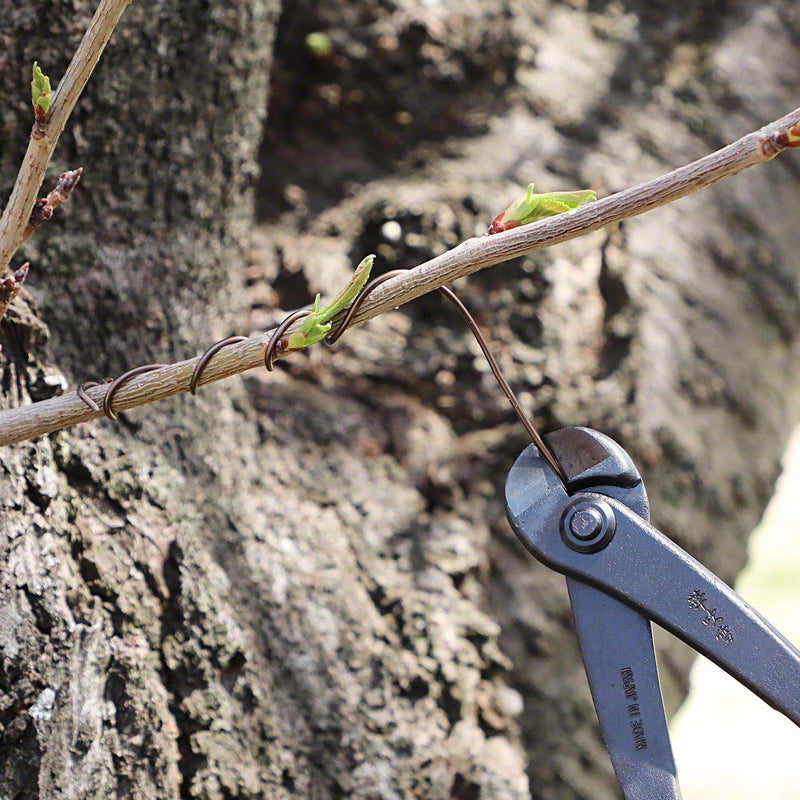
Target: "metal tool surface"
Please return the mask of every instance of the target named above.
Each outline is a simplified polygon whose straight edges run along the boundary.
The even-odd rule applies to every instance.
[[[545,437],[567,478],[566,488],[534,445],[525,449],[513,467],[506,482],[506,505],[509,521],[526,548],[547,566],[567,576],[567,584],[589,684],[611,759],[626,800],[672,800],[680,797],[652,643],[651,621],[656,622],[720,666],[769,704],[800,726],[800,651],[718,577],[649,524],[649,508],[644,484],[629,455],[609,437],[587,428],[569,428]]]

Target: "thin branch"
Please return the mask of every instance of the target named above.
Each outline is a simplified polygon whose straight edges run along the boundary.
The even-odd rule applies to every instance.
[[[71,113],[122,14],[132,0],[101,0],[81,42],[78,47],[64,76],[55,92],[47,115],[35,121],[25,156],[7,204],[0,219],[0,273],[4,272],[25,237],[36,198],[43,181],[49,161]]]
[[[3,317],[9,305],[19,293],[27,276],[29,268],[29,263],[25,262],[15,273],[0,280],[0,320]]]
[[[79,168],[64,173],[60,176],[54,189],[45,197],[41,197],[36,200],[30,216],[28,225],[23,234],[22,242],[28,239],[38,227],[52,218],[55,208],[69,200],[73,190],[79,181],[83,170]]]
[[[565,213],[490,236],[473,238],[407,272],[386,282],[372,294],[352,321],[352,327],[462,277],[482,269],[571,239],[676,200],[753,165],[768,161],[786,147],[800,147],[800,108],[790,114],[714,153],[655,179]],[[92,410],[72,391],[62,396],[0,413],[0,446],[29,439],[102,416],[102,412]],[[137,376],[120,388],[114,399],[114,409],[124,410],[188,391],[192,372],[199,357],[174,364]],[[202,374],[202,385],[254,368],[263,367],[264,349],[272,334],[268,332],[221,350]],[[102,385],[87,389],[87,394],[100,406],[107,389]]]

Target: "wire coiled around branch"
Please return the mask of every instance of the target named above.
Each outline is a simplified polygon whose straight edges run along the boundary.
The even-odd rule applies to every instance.
[[[517,416],[534,444],[560,479],[566,486],[566,478],[560,465],[552,452],[522,408],[518,398],[511,388],[478,325],[468,310],[449,286],[441,286],[438,290],[458,311],[475,337],[486,359],[493,374]],[[324,339],[326,344],[333,345],[339,340],[368,297],[383,283],[406,272],[400,269],[387,272],[373,279],[367,284],[349,307],[339,323]],[[265,347],[264,363],[267,370],[272,372],[278,354],[286,351],[288,340],[284,338],[286,333],[294,324],[312,313],[310,309],[299,309],[288,314],[277,326]],[[195,394],[203,372],[217,353],[226,346],[244,341],[247,337],[231,336],[214,343],[201,355],[194,368],[189,383],[189,392]],[[104,398],[102,410],[111,419],[117,419],[112,403],[115,392],[127,381],[134,376],[165,366],[164,364],[147,364],[127,371],[110,383]],[[78,395],[93,411],[99,411],[101,407],[87,395],[85,389],[99,384],[89,381],[78,387]]]

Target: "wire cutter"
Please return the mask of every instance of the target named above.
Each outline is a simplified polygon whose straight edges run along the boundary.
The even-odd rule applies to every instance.
[[[506,509],[511,526],[527,549],[547,566],[565,575],[589,684],[602,731],[625,800],[679,800],[680,795],[659,682],[650,621],[658,623],[732,675],[762,699],[800,726],[800,652],[718,577],[648,523],[649,509],[645,486],[629,455],[609,437],[588,428],[568,428],[545,436],[549,459],[533,444],[523,451],[510,471],[506,485]],[[557,460],[561,478],[552,465],[552,456]]]

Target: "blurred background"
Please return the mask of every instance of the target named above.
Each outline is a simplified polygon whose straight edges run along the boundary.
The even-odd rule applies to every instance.
[[[800,729],[782,715],[773,710],[711,662],[701,657],[692,669],[689,697],[674,719],[672,727],[674,750],[685,800],[751,800],[754,796],[777,800],[794,800],[800,796],[800,776],[796,760],[800,747]],[[735,583],[736,590],[796,645],[800,646],[800,518],[797,502],[800,495],[800,433],[799,429],[794,434],[784,459],[784,471],[763,520],[750,541],[748,564]]]

